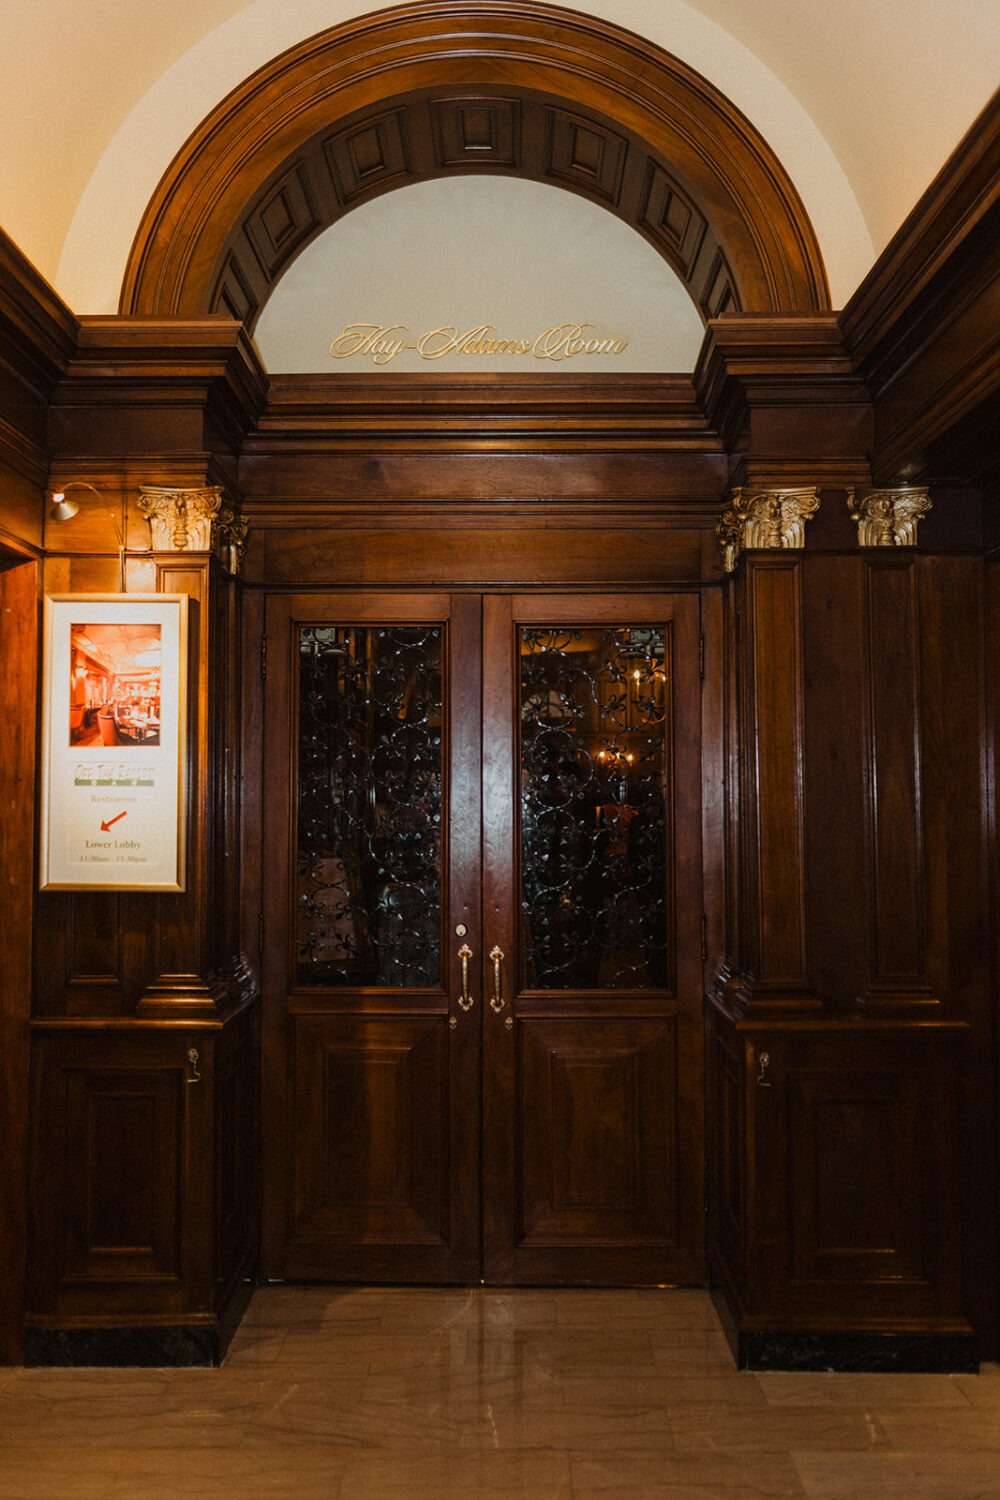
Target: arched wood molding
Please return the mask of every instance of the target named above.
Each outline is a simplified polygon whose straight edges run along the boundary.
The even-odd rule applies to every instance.
[[[678,272],[705,319],[727,311],[819,313],[831,304],[816,236],[791,181],[764,140],[732,104],[703,77],[656,46],[611,24],[544,4],[432,1],[381,11],[326,31],[279,56],[228,96],[194,133],[164,176],[141,223],[127,266],[120,305],[122,313],[156,315],[224,312],[253,326],[274,285],[300,250],[341,215],[376,194],[442,175],[480,171],[523,176],[578,192],[620,217],[645,236]]]

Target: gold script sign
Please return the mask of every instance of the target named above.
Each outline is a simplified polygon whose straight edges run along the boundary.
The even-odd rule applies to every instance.
[[[620,337],[600,337],[593,323],[567,323],[552,326],[532,338],[498,338],[495,324],[483,324],[464,331],[453,325],[437,327],[415,338],[405,325],[379,325],[371,323],[354,323],[346,326],[331,343],[329,352],[333,358],[368,357],[377,365],[386,365],[400,354],[412,351],[427,362],[453,356],[515,356],[560,362],[574,357],[621,354],[628,346],[628,340]]]

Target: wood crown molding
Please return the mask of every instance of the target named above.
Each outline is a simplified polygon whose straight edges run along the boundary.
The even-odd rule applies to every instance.
[[[0,460],[33,485],[44,485],[47,468],[46,442],[46,416],[49,399],[75,348],[78,326],[76,318],[8,236],[0,229],[0,363],[18,393],[5,400],[0,425]]]
[[[892,349],[921,336],[914,319],[941,318],[936,304],[945,288],[954,291],[967,275],[969,257],[981,259],[988,245],[995,248],[997,218],[1000,205],[1000,94],[998,90],[916,205],[845,308],[840,318],[845,344],[879,389],[891,373],[881,367],[892,361]]]
[[[220,452],[238,453],[266,404],[268,380],[254,348],[242,325],[224,316],[193,319],[107,316],[81,317],[76,349],[52,398],[56,444],[69,419],[60,416],[73,410],[159,410],[173,408],[201,414],[212,435],[212,448]]]
[[[456,378],[435,374],[415,376],[384,373],[359,376],[281,375],[270,379],[267,405],[245,449],[245,454],[361,448],[468,451],[539,448],[624,449],[628,451],[721,454],[721,445],[702,413],[689,377],[636,375],[563,377],[474,374]]]
[[[764,140],[726,98],[700,75],[650,43],[616,26],[542,3],[436,0],[377,12],[321,33],[268,63],[223,101],[193,134],[161,181],[137,234],[123,284],[122,312],[195,314],[224,309],[252,327],[275,282],[307,243],[349,209],[374,195],[435,176],[483,170],[549,181],[588,197],[640,231],[676,269],[705,318],[728,310],[821,311],[830,303],[819,245],[793,184]]]
[[[872,474],[879,483],[894,484],[931,480],[956,485],[988,485],[1000,482],[1000,331],[997,318],[997,288],[1000,283],[1000,97],[997,93],[929,188],[843,312],[840,320],[846,346],[876,401],[876,427],[872,453]]]

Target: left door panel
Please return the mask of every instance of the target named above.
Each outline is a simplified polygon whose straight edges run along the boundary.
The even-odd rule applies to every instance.
[[[264,885],[263,1270],[272,1279],[471,1281],[479,1276],[479,1080],[481,1067],[478,1001],[463,976],[479,950],[481,613],[479,599],[438,594],[336,595],[275,597],[268,601],[264,777],[265,879]]]

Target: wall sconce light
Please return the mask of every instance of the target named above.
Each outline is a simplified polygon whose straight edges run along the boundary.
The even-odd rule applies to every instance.
[[[80,504],[69,497],[68,492],[75,489],[89,490],[100,499],[104,498],[102,492],[97,486],[85,481],[69,481],[61,489],[50,491],[51,504],[48,513],[49,519],[62,522],[70,520],[80,512]],[[125,568],[126,546],[121,526],[115,513],[109,509],[106,513],[112,523],[118,544],[119,560],[119,592],[125,593]]]

